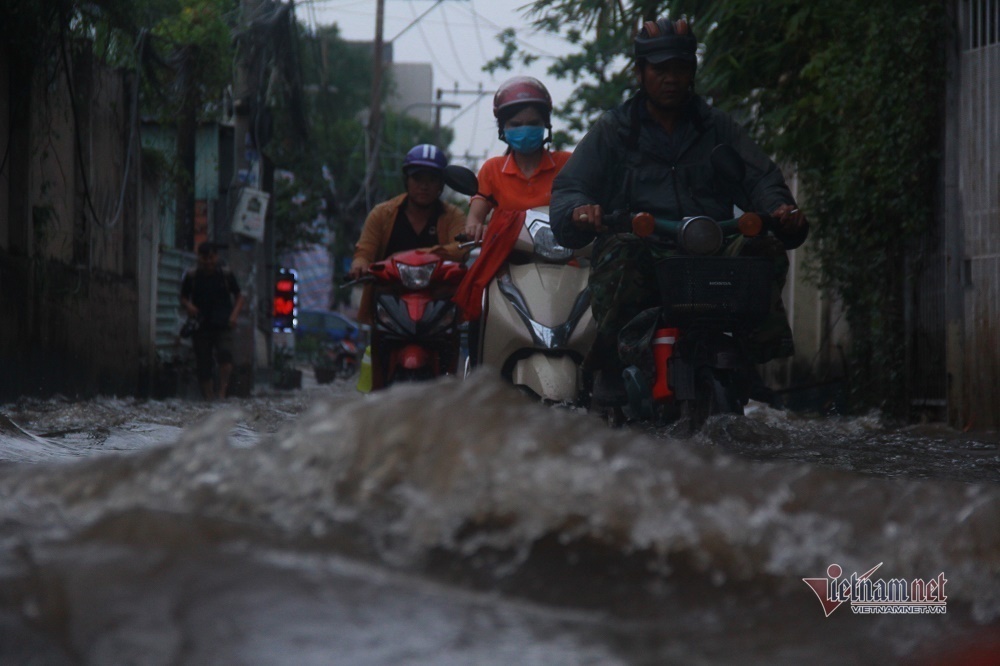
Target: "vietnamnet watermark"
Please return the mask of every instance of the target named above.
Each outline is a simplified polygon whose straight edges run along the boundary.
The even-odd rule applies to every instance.
[[[814,592],[822,605],[826,617],[830,616],[841,604],[849,603],[854,614],[945,614],[947,609],[946,580],[943,572],[930,579],[873,579],[872,575],[882,566],[882,562],[863,574],[854,573],[845,576],[841,565],[831,564],[827,569],[827,578],[802,578]]]

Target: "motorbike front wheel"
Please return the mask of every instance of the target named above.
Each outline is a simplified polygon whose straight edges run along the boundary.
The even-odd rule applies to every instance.
[[[704,367],[698,370],[695,380],[695,399],[685,402],[682,408],[682,417],[686,418],[692,432],[700,429],[711,416],[722,414],[743,414],[743,409],[739,402],[728,387],[729,383],[722,380],[712,368]]]
[[[356,358],[344,355],[337,359],[335,366],[336,377],[343,379],[347,379],[351,377],[356,373],[358,365]]]
[[[314,374],[317,384],[327,384],[332,382],[336,376],[334,369],[327,367],[314,366]]]

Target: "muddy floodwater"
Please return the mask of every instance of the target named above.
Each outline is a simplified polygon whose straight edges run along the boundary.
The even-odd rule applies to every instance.
[[[1000,658],[1000,450],[996,433],[962,433],[940,425],[898,426],[870,417],[801,416],[756,405],[745,418],[715,417],[698,435],[679,437],[669,430],[611,429],[581,410],[538,406],[490,376],[474,375],[468,380],[404,386],[364,397],[344,383],[215,404],[119,399],[21,401],[0,406],[0,664],[490,665],[996,663]],[[900,600],[902,590],[927,594]],[[894,603],[878,601],[891,588]]]

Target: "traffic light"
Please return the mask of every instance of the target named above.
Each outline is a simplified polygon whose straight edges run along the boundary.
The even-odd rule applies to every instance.
[[[278,270],[276,278],[273,305],[273,331],[278,332],[289,332],[294,331],[297,322],[298,304],[298,281],[297,272],[293,269],[282,269]]]

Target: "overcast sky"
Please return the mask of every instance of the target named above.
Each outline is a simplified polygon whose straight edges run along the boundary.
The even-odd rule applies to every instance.
[[[548,86],[558,106],[572,88],[570,83],[555,80],[545,72],[554,57],[570,51],[565,43],[544,33],[531,33],[520,9],[527,0],[431,0],[385,0],[384,39],[393,41],[395,62],[429,62],[434,68],[434,88],[454,89],[456,82],[460,90],[478,90],[481,83],[484,90],[493,91],[500,82],[516,73],[536,76]],[[503,152],[505,145],[498,140],[492,110],[492,94],[479,98],[475,95],[456,95],[445,93],[443,101],[461,104],[461,109],[442,109],[442,125],[453,127],[457,135],[450,148],[457,157],[468,152],[481,162],[484,155],[493,156]],[[297,18],[310,25],[338,24],[345,39],[372,41],[375,33],[375,0],[308,0],[296,6]],[[492,76],[481,69],[487,61],[500,55],[503,49],[495,36],[506,27],[513,27],[532,52],[542,57],[529,68],[511,72],[502,71]],[[429,13],[414,24],[414,20],[429,9]],[[561,123],[556,118],[553,129],[561,129]]]

